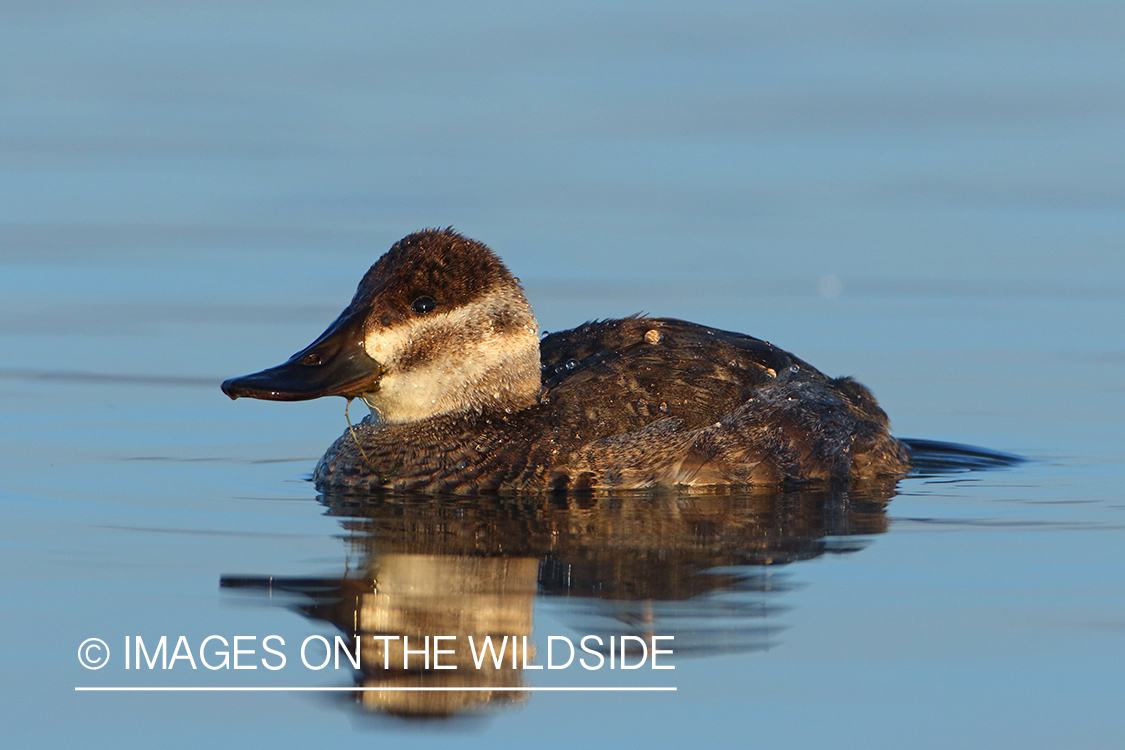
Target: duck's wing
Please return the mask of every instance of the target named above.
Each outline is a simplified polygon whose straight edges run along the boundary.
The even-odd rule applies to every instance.
[[[591,322],[574,329],[548,335],[540,343],[545,398],[555,401],[561,418],[572,417],[572,424],[591,423],[602,436],[626,432],[659,419],[676,418],[684,429],[693,429],[713,422],[746,402],[759,390],[800,372],[802,377],[826,381],[826,376],[787,352],[757,338],[674,319],[635,317]]]
[[[587,441],[570,460],[571,474],[593,476],[599,485],[772,483],[786,480],[879,475],[900,472],[908,466],[903,448],[889,435],[887,417],[866,388],[849,378],[830,378],[795,356],[757,338],[671,319],[631,318],[626,320],[597,322],[545,339],[541,348],[546,396],[555,398],[555,414],[563,424],[585,424]]]

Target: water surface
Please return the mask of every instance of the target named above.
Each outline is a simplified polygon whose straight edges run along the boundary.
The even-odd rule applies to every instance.
[[[400,747],[738,744],[857,747],[1120,747],[1125,651],[1124,379],[1125,183],[1120,137],[1125,119],[1124,11],[1113,3],[757,3],[540,5],[339,3],[38,3],[5,8],[0,42],[0,483],[4,725],[17,744],[99,746],[393,743]],[[544,330],[645,310],[765,337],[831,374],[852,374],[874,390],[901,435],[985,446],[1031,459],[1008,469],[920,475],[860,496],[760,495],[550,504],[399,500],[373,505],[320,497],[306,479],[320,454],[345,428],[340,399],[298,404],[228,402],[217,389],[222,379],[276,363],[309,343],[345,305],[364,269],[395,240],[419,227],[452,225],[494,247],[522,280]],[[496,617],[498,632],[530,637],[533,665],[545,663],[549,636],[674,634],[672,671],[517,670],[495,675],[495,686],[675,686],[667,693],[515,693],[440,705],[374,693],[75,693],[75,686],[352,686],[381,676],[366,669],[284,670],[123,669],[124,637],[282,636],[288,644],[350,632],[363,614],[473,629],[470,617]],[[88,672],[74,653],[91,636],[111,646],[109,666]],[[402,719],[412,706],[452,719]]]

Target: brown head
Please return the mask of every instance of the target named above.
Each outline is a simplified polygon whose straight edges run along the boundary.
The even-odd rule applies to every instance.
[[[410,422],[445,413],[526,408],[537,400],[540,387],[537,323],[519,284],[491,250],[448,229],[417,232],[398,242],[366,272],[351,303],[318,339],[278,367],[224,382],[221,389],[233,399],[241,396],[277,400],[304,400],[330,395],[362,398],[384,422]]]

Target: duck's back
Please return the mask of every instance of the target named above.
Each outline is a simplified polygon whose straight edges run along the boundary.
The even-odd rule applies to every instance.
[[[355,428],[367,457],[360,453],[351,434],[346,432],[328,452],[315,472],[318,485],[473,492],[506,488],[528,490],[602,489],[735,484],[775,484],[788,481],[846,479],[900,473],[909,467],[904,448],[888,434],[887,417],[864,387],[849,379],[831,379],[789,353],[756,338],[671,319],[636,317],[591,323],[544,337],[540,343],[543,391],[539,404],[513,413],[446,415],[411,424],[377,426],[369,420]]]

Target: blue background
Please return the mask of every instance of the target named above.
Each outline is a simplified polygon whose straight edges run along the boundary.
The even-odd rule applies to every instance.
[[[544,4],[403,2],[47,2],[0,7],[0,637],[4,726],[17,743],[114,747],[394,742],[397,747],[696,745],[883,747],[1119,747],[1125,729],[1125,520],[1122,509],[1125,330],[1125,6],[1111,2],[613,2]],[[225,400],[218,381],[279,362],[311,341],[346,304],[362,272],[401,235],[447,224],[492,246],[522,280],[544,330],[645,310],[762,336],[833,374],[853,374],[875,391],[900,435],[974,443],[1033,458],[1013,470],[904,482],[889,508],[890,530],[854,553],[791,564],[769,651],[678,661],[674,694],[534,694],[524,706],[433,726],[370,716],[343,702],[302,694],[74,694],[74,686],[141,681],[121,671],[86,672],[73,658],[78,642],[96,635],[116,646],[126,634],[332,634],[299,614],[221,593],[220,575],[338,575],[350,553],[304,477],[344,426],[338,400],[285,405]],[[536,634],[567,634],[568,603],[538,601]],[[242,684],[243,675],[147,675],[148,684]],[[309,684],[349,684],[336,675],[293,675]]]

